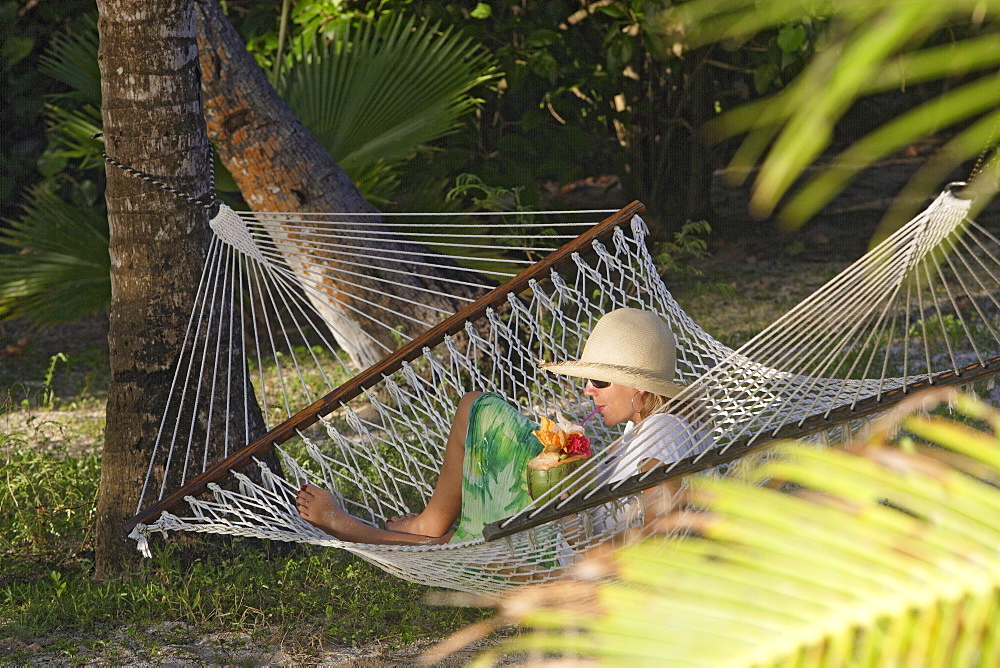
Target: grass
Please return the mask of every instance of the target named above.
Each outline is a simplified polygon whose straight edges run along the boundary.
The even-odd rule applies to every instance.
[[[735,349],[768,326],[835,275],[842,265],[838,263],[805,263],[787,264],[777,261],[755,263],[742,265],[736,263],[713,262],[702,267],[698,277],[684,277],[668,280],[668,287],[685,310],[697,323],[721,343]]]
[[[99,476],[99,456],[92,452],[77,456],[55,451],[37,452],[12,436],[3,436],[3,489],[0,506],[0,638],[33,638],[49,636],[56,631],[102,636],[124,624],[143,630],[166,622],[183,621],[189,632],[238,631],[262,638],[279,637],[298,648],[311,643],[353,645],[379,640],[405,644],[421,638],[442,636],[483,616],[480,611],[427,605],[423,601],[427,589],[392,577],[371,565],[342,551],[301,546],[281,550],[250,540],[203,537],[154,542],[154,556],[125,576],[100,580],[93,579],[91,530]]]
[[[153,541],[154,558],[142,561],[133,572],[98,581],[93,574],[93,527],[100,471],[100,445],[103,429],[103,401],[94,398],[93,388],[106,382],[106,355],[98,352],[36,357],[26,374],[34,383],[14,382],[0,397],[0,663],[24,664],[40,652],[70,663],[84,663],[98,655],[114,663],[128,658],[119,654],[123,642],[153,656],[167,645],[193,644],[206,634],[233,634],[307,655],[327,645],[358,646],[377,641],[393,646],[443,636],[485,616],[482,610],[431,605],[424,600],[430,588],[405,582],[346,552],[309,546],[290,546],[214,536],[186,535],[166,541]],[[75,420],[81,424],[64,431],[61,426]]]

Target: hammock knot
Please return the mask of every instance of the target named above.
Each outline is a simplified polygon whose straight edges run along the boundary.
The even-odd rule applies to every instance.
[[[349,409],[345,409],[345,414],[344,416],[350,428],[356,432],[360,432],[363,431],[362,421],[355,411]],[[368,399],[372,399],[372,395],[366,394]]]
[[[419,377],[409,362],[404,362],[401,367],[400,371],[406,382],[411,387],[415,387],[419,385]],[[395,388],[399,389],[398,384]]]
[[[554,270],[551,273],[551,281],[554,287],[554,291],[560,294],[564,294],[570,289],[563,277]],[[539,300],[544,305],[550,310],[555,310],[555,304],[548,294],[543,294]]]
[[[389,395],[397,405],[402,404],[404,400],[400,386],[393,378],[386,378],[385,383],[385,387]],[[409,369],[410,373],[412,373],[412,369],[407,364],[404,369]]]
[[[285,450],[279,448],[278,451],[280,453],[282,466],[289,478],[294,481],[295,486],[298,487],[304,481],[308,480],[308,476],[305,470],[298,460],[292,456]]]
[[[605,245],[596,239],[592,244],[592,245],[596,253],[601,260],[609,264],[617,264],[616,258],[610,253]]]
[[[632,217],[631,224],[633,236],[639,241],[644,237],[648,236],[649,232],[648,227],[640,216],[637,214]]]
[[[595,532],[593,517],[589,509],[582,512],[580,515],[584,537],[588,540],[594,536]]]
[[[450,359],[454,359],[459,353],[453,338],[450,335],[445,337],[443,344],[447,351]]]
[[[552,310],[557,310],[557,305],[553,298],[557,295],[560,297],[560,300],[570,299],[574,299],[573,288],[569,285],[560,277],[559,278],[553,277],[553,294],[548,300],[548,307]],[[580,271],[585,271],[582,267]]]
[[[260,459],[255,457],[254,460],[260,472],[261,487],[274,494],[275,490],[275,476],[267,463]]]
[[[224,490],[216,483],[209,483],[207,487],[217,501],[221,501],[224,496]],[[185,499],[190,505],[194,505],[197,500],[193,497],[189,497]],[[241,473],[237,472],[233,472],[234,477],[238,479]]]
[[[307,452],[313,460],[322,463],[323,459],[322,451],[313,439],[303,437],[303,441]],[[325,426],[328,434],[333,440],[335,445],[339,447],[343,447],[347,440],[328,420],[322,420]]]
[[[387,411],[384,403],[379,398],[377,394],[373,393],[366,393],[366,397],[372,407],[378,415],[384,415]],[[359,422],[361,419],[360,414],[358,418]]]
[[[249,229],[242,218],[229,206],[221,204],[217,214],[210,220],[210,227],[219,239],[235,248],[244,254],[262,263],[266,263],[265,259],[253,239]]]
[[[136,549],[146,558],[152,558],[151,550],[149,546],[147,534],[149,533],[149,527],[143,524],[137,524],[127,537],[136,541]]]

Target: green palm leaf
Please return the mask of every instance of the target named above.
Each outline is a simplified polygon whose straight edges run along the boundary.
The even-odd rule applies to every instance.
[[[943,389],[933,398],[953,404],[964,422],[978,422],[979,428],[922,413],[909,414],[900,424],[902,448],[875,439],[843,449],[820,449],[799,444],[780,445],[780,457],[756,469],[757,482],[769,481],[768,487],[703,477],[693,481],[687,508],[670,517],[671,526],[694,534],[672,541],[651,539],[608,558],[592,560],[581,569],[590,579],[566,582],[544,592],[522,591],[504,606],[509,618],[535,628],[503,645],[506,652],[552,652],[598,658],[613,665],[742,666],[888,666],[1000,666],[1000,458],[1000,413],[971,397]],[[894,424],[883,424],[876,434],[894,431]]]
[[[98,35],[95,15],[88,15],[75,20],[69,29],[53,38],[40,59],[39,71],[67,85],[68,91],[51,96],[56,100],[45,109],[50,144],[39,162],[39,168],[48,178],[28,195],[23,215],[0,231],[0,246],[6,246],[0,254],[0,318],[23,318],[38,328],[71,321],[107,309],[110,299],[108,224],[103,210],[93,205],[97,195],[95,184],[87,178],[57,177],[74,160],[74,170],[89,170],[103,165],[100,143],[90,137],[100,129],[100,74],[97,61]]]
[[[53,37],[45,52],[39,59],[39,71],[68,86],[70,90],[53,96],[79,101],[99,108],[101,101],[101,84],[98,58],[99,34],[95,15],[88,14],[75,21],[70,29]]]
[[[340,25],[333,34],[287,70],[277,89],[302,121],[369,199],[386,198],[385,172],[414,153],[417,147],[453,132],[459,127],[462,116],[480,102],[469,94],[473,88],[497,76],[492,58],[472,41],[449,29],[440,32],[437,26],[398,15],[378,24]]]
[[[87,105],[77,109],[66,109],[58,106],[50,105],[47,109],[46,118],[51,139],[49,150],[63,158],[77,160],[77,167],[84,170],[102,166],[104,162],[102,151],[103,144],[93,136],[100,132],[102,123],[99,108]]]
[[[951,91],[877,130],[840,156],[833,168],[818,173],[779,214],[783,222],[793,227],[801,224],[831,200],[860,171],[887,152],[940,131],[988,119],[996,129],[991,113],[996,105],[996,77],[991,75],[1000,58],[995,22],[1000,0],[958,0],[946,3],[929,0],[814,1],[810,0],[696,0],[669,8],[652,20],[653,30],[688,47],[730,40],[742,41],[759,32],[797,22],[821,19],[830,24],[808,67],[781,92],[765,100],[728,111],[709,127],[719,136],[747,135],[730,165],[733,175],[747,174],[759,163],[751,205],[759,215],[769,215],[806,169],[830,145],[834,127],[856,99],[875,92],[904,88],[922,82],[974,76],[980,78],[959,90]],[[933,174],[947,173],[992,146],[989,135],[974,146],[969,136],[942,152]],[[891,228],[906,220],[911,209],[897,208],[886,226]],[[957,35],[941,46],[932,39],[943,34]],[[983,195],[993,195],[990,184],[983,184]],[[931,180],[927,172],[921,186]]]
[[[110,298],[110,262],[108,254],[108,227],[106,218],[101,210],[67,203],[49,187],[39,187],[31,193],[24,215],[0,233],[0,245],[10,246],[14,253],[0,253],[0,318],[22,318],[39,327],[75,320],[107,308]]]

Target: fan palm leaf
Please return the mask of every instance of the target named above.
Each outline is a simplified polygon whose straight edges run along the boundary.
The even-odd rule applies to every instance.
[[[101,145],[91,137],[100,130],[101,87],[97,55],[99,41],[95,15],[86,15],[74,21],[70,29],[56,35],[39,59],[39,71],[66,85],[67,90],[52,95],[53,101],[45,110],[50,144],[38,165],[48,178],[30,192],[21,218],[9,222],[0,234],[0,247],[6,246],[0,254],[0,318],[22,318],[37,327],[72,321],[106,309],[110,301],[108,226],[103,210],[92,205],[97,196],[97,188],[91,180],[79,174],[103,165]],[[70,160],[74,161],[74,175],[61,174]]]
[[[398,15],[381,22],[357,25],[343,24],[288,69],[278,84],[278,90],[297,115],[369,199],[383,200],[388,196],[386,173],[421,146],[458,129],[463,115],[480,103],[469,91],[497,76],[496,67],[489,53],[451,29],[440,30],[435,25]]]
[[[691,534],[674,540],[650,539],[631,548],[585,560],[576,575],[552,589],[520,592],[504,603],[505,616],[535,629],[507,642],[501,651],[570,654],[599,659],[614,665],[643,663],[684,666],[887,666],[1000,666],[1000,412],[969,396],[941,390],[920,397],[889,422],[883,422],[867,442],[853,442],[843,449],[824,449],[793,443],[780,445],[780,456],[756,468],[757,486],[733,480],[701,477],[693,481],[686,506],[666,519],[664,528]],[[922,412],[928,401],[949,401],[965,424]],[[896,445],[887,444],[885,435],[901,429]]]
[[[64,98],[99,107],[101,100],[101,83],[98,59],[99,36],[96,15],[88,14],[79,18],[70,29],[55,35],[39,59],[39,71],[44,74],[68,86],[68,91],[53,95],[57,98]]]
[[[0,233],[0,245],[8,245],[16,252],[0,254],[0,318],[22,318],[38,327],[76,320],[107,308],[110,300],[110,261],[108,253],[108,223],[103,211],[94,208],[77,206],[59,197],[51,187],[42,185],[31,193],[23,215]]]
[[[50,150],[64,158],[78,161],[77,167],[84,170],[98,167],[103,165],[102,143],[94,136],[101,131],[101,118],[99,108],[89,105],[74,109],[67,109],[51,104],[47,109],[46,117],[50,139]]]

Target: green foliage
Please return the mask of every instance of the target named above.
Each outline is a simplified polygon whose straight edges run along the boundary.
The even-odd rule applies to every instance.
[[[457,31],[397,15],[358,24],[350,20],[333,20],[310,4],[298,18],[308,28],[293,45],[293,55],[279,87],[297,113],[372,202],[385,203],[397,187],[399,167],[424,144],[456,131],[462,117],[479,103],[469,91],[495,78],[495,67],[489,54]],[[36,164],[46,180],[31,191],[24,213],[0,239],[9,252],[0,256],[0,318],[25,317],[38,327],[68,321],[105,309],[110,300],[107,251],[107,224],[98,203],[102,188],[97,179],[104,166],[100,143],[91,136],[100,130],[100,83],[97,55],[96,17],[88,13],[51,39],[39,61],[39,71],[64,86],[46,107],[49,143]]]
[[[47,107],[47,122],[50,134],[50,143],[47,149],[39,158],[38,167],[43,176],[50,178],[61,176],[71,178],[77,169],[85,173],[103,166],[102,143],[93,136],[101,131],[100,107],[88,105],[69,110],[58,106]],[[82,180],[74,179],[76,185],[91,194],[91,207],[97,203],[97,186],[88,173]],[[72,170],[66,170],[70,163],[75,163]]]
[[[97,199],[96,172],[104,167],[101,142],[92,136],[101,130],[101,90],[100,73],[97,59],[99,39],[95,13],[87,13],[77,19],[63,31],[55,34],[39,58],[39,73],[59,82],[65,88],[51,94],[45,112],[49,141],[45,151],[39,158],[38,167],[43,176],[58,183],[67,181],[92,194],[94,199],[87,206],[94,206]]]
[[[4,71],[8,71],[19,62],[30,54],[34,46],[34,40],[30,37],[9,31],[3,33],[3,40],[0,46],[0,66]],[[16,15],[18,11],[17,3],[8,1],[0,4],[0,15],[4,26],[13,26],[16,21]]]
[[[23,560],[42,560],[44,569],[72,556],[83,547],[89,527],[94,518],[99,472],[99,458],[94,452],[72,457],[65,452],[39,449],[28,445],[23,432],[8,435],[0,434],[0,480],[0,552],[9,575],[28,565]]]
[[[512,188],[506,188],[488,185],[478,176],[474,174],[461,174],[456,177],[454,187],[448,191],[445,197],[446,201],[469,199],[472,210],[503,212],[508,211],[515,213],[524,212],[531,210],[522,201],[523,186]]]
[[[442,193],[450,187],[458,173],[476,173],[484,182],[508,189],[524,186],[523,201],[534,206],[542,195],[544,182],[564,183],[590,175],[609,173],[614,139],[607,134],[607,95],[593,96],[592,84],[609,78],[598,61],[603,34],[575,21],[567,26],[567,17],[580,7],[574,2],[523,3],[504,0],[467,6],[456,3],[422,2],[354,2],[341,4],[363,14],[405,11],[445,25],[455,26],[494,55],[504,76],[496,88],[480,86],[475,95],[483,99],[482,112],[469,117],[460,132],[433,143],[434,151],[421,154],[409,164],[404,177],[417,195],[428,189]]]
[[[494,3],[491,17],[473,25],[497,56],[505,73],[505,87],[489,107],[493,113],[480,126],[478,139],[492,156],[479,173],[485,180],[510,187],[522,182],[531,185],[549,180],[563,183],[587,176],[609,172],[621,174],[614,123],[624,115],[615,108],[614,98],[623,90],[622,71],[630,54],[634,54],[631,37],[619,32],[618,21],[606,6],[599,15],[578,15],[574,21],[567,20],[579,6],[574,3],[553,3],[524,12],[514,2]]]
[[[0,100],[0,118],[4,119],[3,140],[0,144],[0,218],[8,217],[16,212],[17,198],[21,191],[39,179],[36,162],[46,143],[43,112],[47,95],[60,92],[60,83],[39,72],[38,61],[41,53],[53,36],[60,33],[78,16],[94,6],[92,0],[55,0],[38,3],[7,1],[0,1],[0,86],[4,90]]]
[[[480,103],[468,92],[498,76],[492,58],[473,41],[454,30],[401,14],[370,23],[337,22],[319,43],[305,47],[301,40],[292,51],[297,54],[277,84],[280,94],[370,201],[385,203],[394,191],[398,167],[422,145],[457,131],[461,117]]]
[[[55,376],[56,366],[58,362],[68,363],[68,359],[64,353],[57,353],[50,358],[49,366],[45,375],[44,383],[42,389],[42,404],[45,408],[52,409],[54,406],[55,395],[53,387],[53,381]]]
[[[710,666],[726,665],[867,666],[902,665],[996,665],[1000,658],[996,626],[1000,619],[1000,528],[994,520],[1000,508],[1000,412],[970,395],[944,389],[918,395],[874,426],[867,440],[829,449],[786,443],[751,474],[758,486],[720,478],[695,477],[683,504],[663,525],[689,535],[670,541],[655,538],[590,563],[578,572],[583,579],[556,586],[542,598],[535,592],[516,593],[504,607],[510,617],[535,629],[507,643],[505,650],[578,655],[614,663],[655,662],[659,665]],[[924,412],[944,402],[955,411],[956,420]]]
[[[173,544],[157,547],[152,560],[130,576],[95,581],[91,576],[85,560],[53,568],[31,564],[36,568],[11,579],[9,570],[0,583],[0,609],[10,621],[0,626],[6,636],[37,637],[57,628],[96,632],[126,623],[142,628],[164,621],[182,620],[200,630],[259,631],[293,633],[308,629],[311,635],[327,642],[360,644],[382,638],[405,642],[448,631],[482,614],[429,607],[421,602],[426,588],[386,577],[377,568],[339,551],[297,549],[290,556],[272,557],[258,545],[238,542],[224,548],[194,550]]]
[[[58,195],[51,186],[41,185],[34,190],[21,218],[12,222],[10,228],[0,232],[0,243],[14,248],[17,252],[0,255],[0,318],[23,318],[40,327],[73,320],[98,312],[108,306],[110,298],[110,262],[107,249],[108,239],[107,221],[102,211],[95,208],[82,189],[72,189],[76,201],[68,202]]]
[[[781,210],[786,224],[798,226],[831,200],[862,168],[920,138],[947,130],[956,134],[949,144],[917,174],[899,200],[888,223],[893,226],[907,219],[916,205],[905,200],[921,200],[962,162],[992,146],[1000,116],[996,111],[1000,97],[994,74],[1000,55],[996,34],[998,1],[965,0],[954,2],[880,0],[862,3],[817,3],[806,0],[740,0],[736,2],[699,0],[670,7],[655,19],[659,32],[672,35],[685,49],[719,41],[744,40],[763,31],[778,29],[783,46],[794,46],[799,39],[786,32],[790,26],[829,23],[819,48],[799,76],[773,97],[735,109],[715,123],[714,131],[723,136],[747,135],[730,165],[736,175],[744,175],[759,162],[760,171],[754,182],[753,208],[763,215],[771,212],[809,165],[831,144],[836,126],[856,100],[885,91],[899,91],[932,81],[944,82],[937,97],[893,118],[842,152],[830,167],[796,190]],[[995,191],[995,184],[982,183],[985,202]]]
[[[39,159],[39,169],[45,177],[52,178],[67,170],[71,162],[76,162],[66,175],[75,180],[71,175],[103,167],[100,141],[92,138],[101,128],[100,106],[101,102],[101,90],[100,73],[97,58],[99,40],[95,14],[86,14],[75,21],[69,29],[55,35],[39,59],[39,72],[63,84],[66,88],[50,95],[51,104],[46,106],[49,146]]]
[[[39,59],[38,72],[64,86],[49,95],[50,102],[43,111],[48,129],[48,147],[37,157],[37,170],[44,179],[28,191],[22,215],[0,232],[0,276],[0,318],[24,318],[36,327],[44,327],[100,312],[110,303],[110,288],[107,221],[99,200],[102,189],[99,180],[104,165],[99,143],[90,137],[100,129],[100,79],[97,64],[98,32],[94,13],[81,15],[52,37]]]
[[[96,14],[88,13],[77,20],[66,30],[55,35],[39,59],[39,72],[48,76],[66,86],[66,90],[53,93],[51,97],[69,99],[98,106],[101,99],[101,87],[100,72],[97,58],[99,43]]]
[[[672,233],[686,220],[707,217],[701,198],[691,195],[697,187],[707,188],[705,164],[709,162],[708,150],[698,140],[696,128],[712,111],[711,100],[695,99],[694,81],[701,92],[715,85],[717,72],[701,64],[706,55],[682,60],[662,48],[662,37],[650,29],[649,20],[667,3],[650,0],[621,0],[583,5],[568,1],[525,6],[512,2],[491,3],[490,18],[469,22],[468,30],[496,53],[506,77],[496,97],[489,97],[469,149],[468,171],[479,174],[485,181],[506,187],[528,184],[525,199],[533,202],[542,182],[564,183],[588,176],[614,173],[621,181],[624,199],[640,198]],[[716,100],[730,100],[732,87],[720,85]],[[713,54],[713,63],[730,60],[726,54]],[[722,72],[727,76],[743,67],[732,66]],[[668,237],[654,224],[654,236]]]
[[[706,238],[711,232],[711,226],[705,221],[689,222],[682,226],[680,230],[675,233],[673,240],[660,243],[654,249],[652,255],[658,269],[661,273],[668,271],[682,273],[691,271],[687,266],[685,261],[694,258],[701,258],[708,255]]]
[[[764,58],[753,64],[753,80],[756,94],[762,95],[784,86],[798,75],[813,54],[818,38],[822,36],[824,25],[823,21],[805,20],[798,23],[784,25],[759,37],[757,41],[765,43]]]

